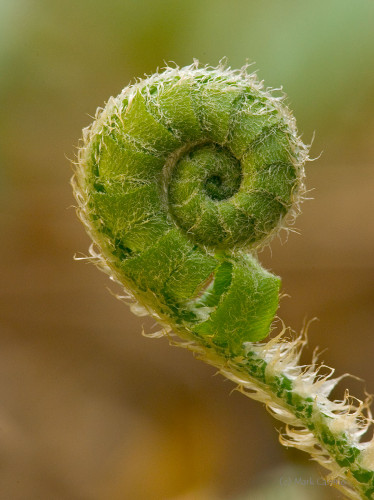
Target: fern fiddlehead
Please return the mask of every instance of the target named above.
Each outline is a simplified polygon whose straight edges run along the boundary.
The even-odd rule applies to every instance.
[[[373,494],[374,474],[366,465],[368,455],[357,440],[368,424],[358,407],[353,425],[332,430],[328,419],[333,415],[346,415],[351,422],[352,404],[346,400],[339,403],[328,401],[327,396],[336,381],[327,377],[320,381],[313,366],[304,371],[297,365],[298,353],[302,340],[287,342],[279,338],[264,344],[255,344],[268,336],[278,305],[280,279],[261,267],[255,255],[278,231],[297,215],[304,190],[304,163],[307,158],[307,148],[298,137],[293,117],[283,103],[244,70],[234,71],[223,68],[200,68],[195,64],[185,68],[168,69],[124,89],[117,98],[111,98],[90,128],[86,128],[73,183],[80,216],[99,251],[96,255],[102,268],[120,282],[147,311],[187,342],[188,346],[257,398],[265,402],[277,418],[289,424],[287,444],[309,451],[320,463],[331,469],[333,476],[351,480],[338,486],[353,498]]]

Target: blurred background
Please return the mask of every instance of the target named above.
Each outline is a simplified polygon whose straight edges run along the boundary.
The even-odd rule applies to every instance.
[[[97,107],[137,77],[152,73],[171,60],[184,67],[195,58],[215,66],[224,55],[234,69],[250,61],[268,86],[284,87],[306,143],[315,137],[310,156],[321,158],[307,165],[307,184],[312,200],[305,203],[296,227],[302,235],[291,234],[286,245],[277,240],[260,257],[264,265],[283,277],[283,290],[291,297],[282,299],[279,316],[298,333],[307,320],[318,318],[310,327],[305,362],[310,361],[314,347],[326,348],[321,359],[341,373],[350,372],[367,381],[345,380],[335,395],[340,399],[346,386],[358,397],[374,390],[373,346],[374,258],[374,4],[372,0],[263,0],[190,0],[185,2],[169,0],[0,0],[0,229],[1,233],[0,392],[0,498],[6,500],[148,500],[341,499],[330,487],[316,484],[321,472],[303,453],[280,447],[277,434],[281,429],[260,404],[232,391],[233,385],[185,351],[169,346],[167,340],[149,340],[140,334],[157,330],[152,320],[136,317],[107,290],[117,291],[112,283],[92,265],[72,260],[75,253],[86,254],[90,242],[76,216],[69,180],[81,129],[90,123]],[[310,478],[315,485],[299,484]]]

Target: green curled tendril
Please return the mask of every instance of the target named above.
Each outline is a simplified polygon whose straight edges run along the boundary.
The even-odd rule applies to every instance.
[[[256,257],[258,251],[297,215],[304,191],[303,180],[307,149],[298,137],[293,117],[281,99],[263,88],[254,75],[224,68],[200,68],[197,63],[185,68],[170,68],[125,88],[118,97],[110,99],[105,108],[98,111],[95,122],[85,130],[73,181],[79,214],[94,242],[91,255],[99,267],[121,283],[146,312],[153,315],[169,334],[171,330],[182,339],[180,343],[217,368],[245,394],[266,404],[267,409],[287,426],[279,441],[305,451],[331,472],[325,483],[334,485],[352,499],[374,499],[374,439],[362,443],[361,438],[371,428],[370,397],[363,402],[346,394],[341,401],[331,401],[328,396],[342,377],[332,378],[334,371],[316,363],[316,357],[310,366],[300,365],[300,354],[306,338],[287,339],[284,332],[264,343],[259,342],[268,335],[278,304],[280,279],[262,268]]]
[[[303,191],[303,164],[306,158],[306,148],[298,137],[293,117],[281,101],[263,88],[254,75],[222,68],[199,68],[196,64],[182,69],[168,69],[124,89],[118,97],[110,99],[104,110],[100,111],[94,124],[86,130],[76,175],[77,194],[81,215],[113,274],[131,293],[138,302],[184,338],[195,339],[231,353],[240,353],[243,342],[263,340],[267,335],[278,306],[280,278],[263,269],[256,258],[256,251],[267,243],[296,214]]]

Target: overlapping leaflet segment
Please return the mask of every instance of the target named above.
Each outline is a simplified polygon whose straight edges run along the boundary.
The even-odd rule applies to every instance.
[[[241,354],[243,342],[263,340],[267,335],[278,306],[280,279],[261,267],[256,257],[257,250],[269,242],[273,235],[296,215],[302,194],[306,149],[298,137],[293,117],[280,99],[264,89],[253,74],[222,68],[200,68],[195,64],[185,68],[169,68],[124,89],[118,97],[110,99],[105,109],[99,111],[95,122],[86,130],[75,177],[76,194],[80,213],[111,274],[129,290],[137,301],[184,338],[197,340],[205,346],[212,346],[231,355]]]

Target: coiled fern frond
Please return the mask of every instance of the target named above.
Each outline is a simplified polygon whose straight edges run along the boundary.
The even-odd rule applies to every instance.
[[[282,443],[308,452],[331,472],[329,479],[341,478],[335,484],[352,498],[371,498],[374,493],[374,444],[359,441],[371,422],[367,416],[368,402],[357,403],[347,395],[343,401],[329,401],[328,396],[338,380],[322,374],[315,361],[308,368],[297,365],[305,338],[290,339],[283,333],[265,343],[261,342],[269,335],[279,301],[280,278],[261,267],[256,254],[283,228],[287,228],[299,212],[304,193],[304,164],[308,157],[308,149],[299,138],[293,116],[280,97],[268,90],[246,68],[236,71],[220,66],[216,68],[202,67],[195,63],[185,68],[169,68],[125,88],[119,96],[110,99],[104,109],[98,110],[95,122],[85,130],[73,181],[79,214],[94,242],[91,252],[92,260],[125,287],[139,308],[155,317],[169,336],[173,333],[179,341],[236,383],[243,392],[265,403],[273,415],[287,425]]]

